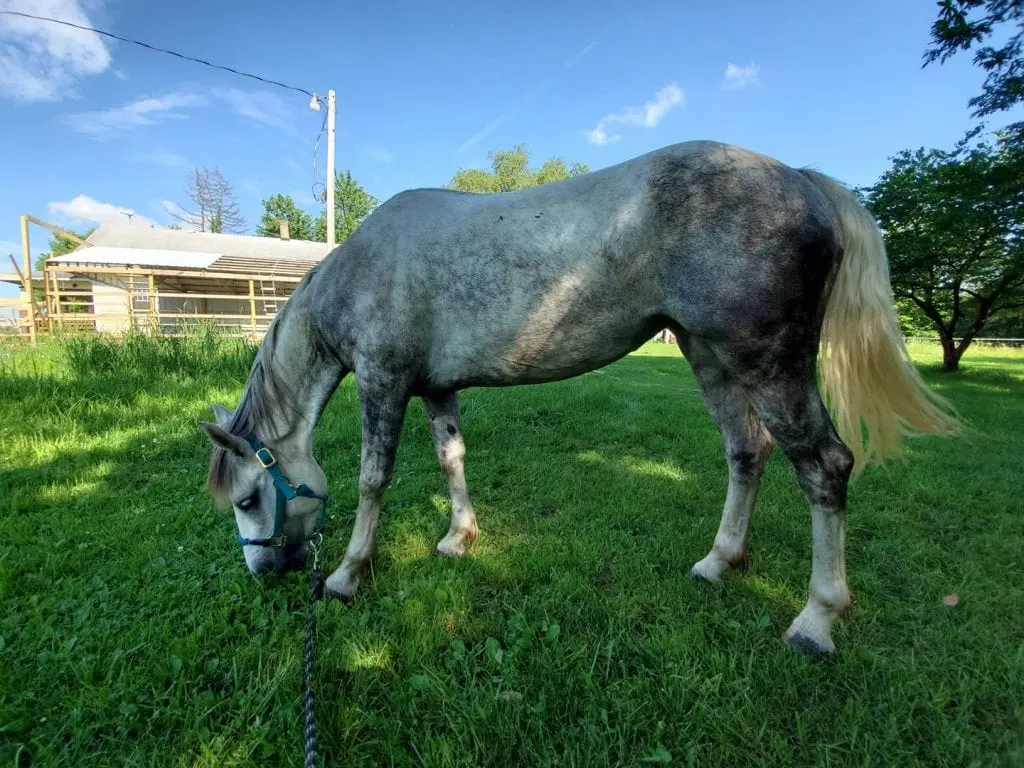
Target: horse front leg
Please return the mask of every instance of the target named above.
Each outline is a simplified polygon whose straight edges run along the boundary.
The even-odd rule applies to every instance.
[[[427,412],[436,450],[441,467],[448,480],[452,506],[450,527],[446,536],[437,544],[436,551],[440,554],[460,557],[477,538],[478,528],[475,514],[469,499],[464,470],[465,447],[460,427],[460,410],[457,392],[452,392],[439,397],[424,397],[423,401]]]
[[[362,447],[359,483],[359,500],[353,532],[342,563],[327,579],[325,585],[327,592],[343,600],[348,600],[355,596],[376,548],[376,534],[384,493],[391,480],[408,401],[408,396],[395,394],[405,390],[388,377],[377,379],[365,372],[357,385],[361,402],[362,430]]]

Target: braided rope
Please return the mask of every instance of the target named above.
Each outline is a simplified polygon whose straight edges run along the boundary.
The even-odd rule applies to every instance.
[[[321,582],[321,572],[315,564],[311,574],[311,592],[308,610],[305,653],[304,693],[305,705],[305,739],[306,755],[305,768],[315,768],[317,760],[317,740],[314,710],[314,693],[312,685],[314,636],[315,624],[315,605],[320,596]]]

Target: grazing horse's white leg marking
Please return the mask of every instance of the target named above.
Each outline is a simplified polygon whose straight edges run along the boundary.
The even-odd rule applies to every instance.
[[[707,556],[693,566],[691,570],[692,575],[710,581],[718,581],[722,573],[732,567],[745,568],[747,559],[748,531],[760,485],[760,477],[738,476],[731,471],[723,513],[713,547]]]
[[[813,556],[808,603],[793,622],[785,636],[786,641],[802,650],[804,646],[813,651],[832,653],[835,649],[831,634],[832,624],[847,611],[852,603],[846,579],[845,550],[845,512],[841,510],[829,510],[816,505],[811,507]]]
[[[475,513],[469,500],[464,471],[465,447],[459,423],[459,407],[457,393],[452,393],[441,398],[423,398],[429,419],[436,450],[442,469],[448,479],[452,507],[450,528],[447,534],[437,545],[437,553],[450,556],[461,556],[477,538],[478,530]]]
[[[356,593],[361,583],[362,576],[369,563],[375,548],[377,528],[380,514],[382,494],[370,492],[365,493],[361,490],[353,531],[342,564],[326,579],[325,586],[327,591],[344,599],[351,599]]]

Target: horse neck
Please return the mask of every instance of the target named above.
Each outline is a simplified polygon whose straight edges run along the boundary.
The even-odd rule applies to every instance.
[[[337,361],[321,353],[308,321],[308,315],[299,308],[286,306],[269,330],[261,346],[258,359],[251,374],[240,412],[248,406],[248,415],[239,414],[248,428],[267,442],[292,451],[311,451],[312,433],[341,376],[341,368]]]

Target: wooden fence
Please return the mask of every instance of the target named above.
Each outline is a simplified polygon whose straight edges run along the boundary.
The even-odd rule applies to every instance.
[[[289,296],[297,281],[274,281],[277,289],[271,293],[257,291],[257,286],[274,280],[266,276],[233,276],[249,287],[246,293],[231,292],[222,287],[211,291],[184,291],[162,288],[153,274],[126,275],[125,288],[91,285],[88,289],[72,290],[61,288],[56,271],[47,269],[44,274],[45,292],[34,286],[35,299],[30,308],[22,290],[22,298],[0,299],[0,312],[6,319],[0,328],[24,336],[58,332],[103,332],[117,335],[131,331],[164,335],[174,335],[185,331],[188,326],[202,324],[215,327],[227,335],[259,340]],[[208,309],[211,302],[217,305],[218,309]]]

